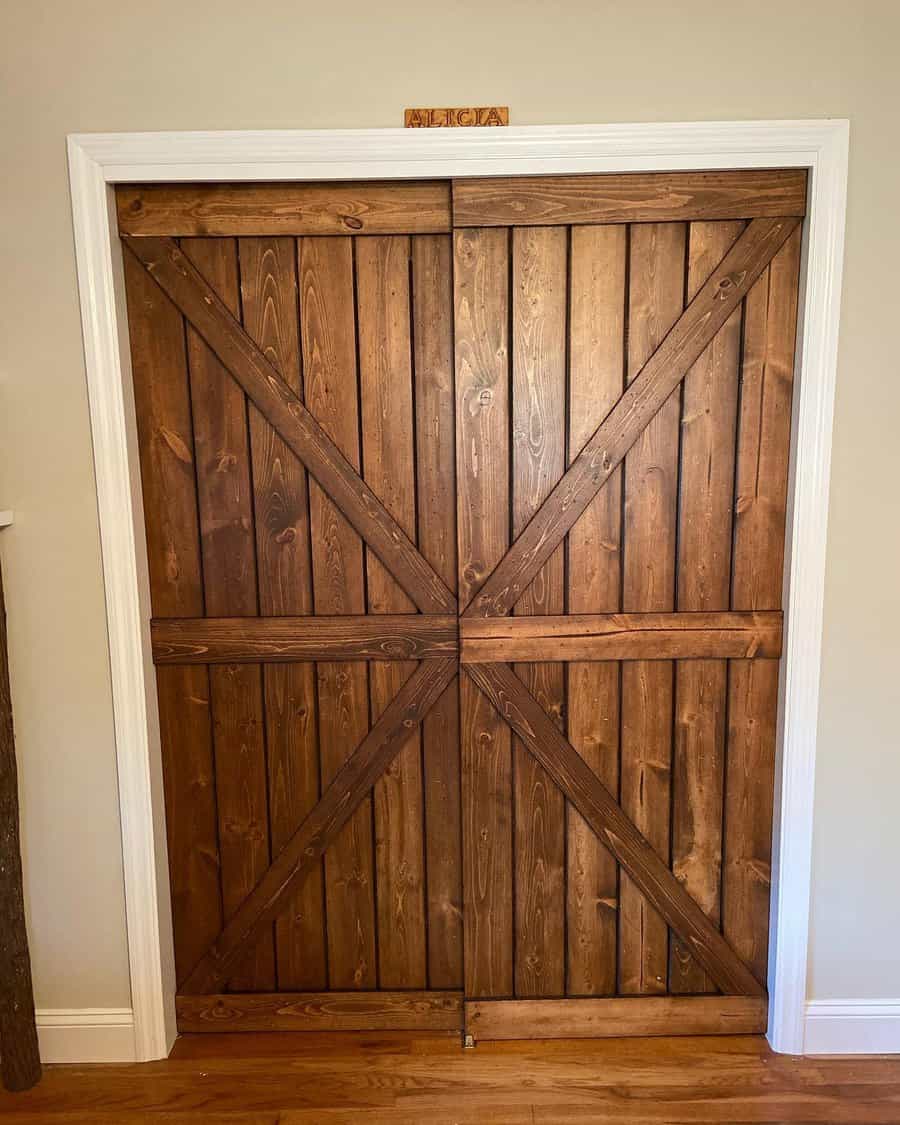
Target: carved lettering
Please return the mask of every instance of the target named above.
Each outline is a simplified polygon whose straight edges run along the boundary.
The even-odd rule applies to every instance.
[[[407,108],[404,114],[404,127],[413,128],[462,127],[488,127],[505,126],[509,124],[509,107],[485,106],[468,106],[466,107],[429,107]]]

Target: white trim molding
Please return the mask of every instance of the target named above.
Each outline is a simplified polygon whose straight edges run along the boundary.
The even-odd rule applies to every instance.
[[[509,127],[500,129],[84,134],[68,138],[70,180],[86,366],[92,425],[113,687],[136,1059],[165,1057],[175,1036],[173,966],[157,713],[148,632],[149,594],[120,258],[110,185],[121,182],[319,180],[787,167],[810,170],[788,542],[786,625],[773,883],[769,1038],[776,1051],[803,1051],[811,863],[812,819],[832,421],[843,249],[849,126],[842,120]]]
[[[806,1014],[804,1054],[900,1054],[900,999],[813,1000],[807,1005]]]
[[[40,1009],[35,1012],[41,1059],[43,1063],[122,1063],[135,1061],[134,1023],[132,1009],[113,1009]]]

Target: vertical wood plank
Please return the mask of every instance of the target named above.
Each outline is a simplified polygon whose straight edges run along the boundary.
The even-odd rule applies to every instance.
[[[574,458],[624,390],[624,346],[627,234],[626,226],[574,227],[571,232],[570,296],[569,462]],[[612,995],[616,990],[618,907],[618,875],[616,863],[574,807],[567,806],[567,992],[572,995]],[[568,534],[568,613],[611,613],[620,610],[621,582],[621,467],[617,469]],[[568,666],[567,737],[613,795],[618,793],[619,763],[619,664],[612,662],[572,663]]]
[[[157,617],[203,616],[203,595],[191,411],[183,319],[178,311],[138,262],[127,252],[124,257],[133,376],[146,527],[152,610]],[[181,983],[223,927],[208,672],[205,666],[157,668],[157,689],[161,728],[170,880],[177,983]]]
[[[197,332],[189,326],[187,339],[196,460],[205,605],[209,616],[255,616],[258,611],[247,405],[244,394]],[[209,670],[215,756],[223,907],[226,921],[233,914],[267,868],[270,859],[262,683],[259,665],[212,666]],[[234,239],[190,239],[182,242],[184,252],[236,317],[240,315],[237,250]],[[271,934],[260,941],[256,949],[228,984],[236,991],[274,988],[274,945]]]
[[[506,230],[457,230],[454,235],[454,309],[457,423],[457,523],[460,608],[464,607],[509,545],[509,377],[508,306],[509,239]],[[465,991],[469,997],[501,997],[513,994],[512,809],[510,730],[476,686],[465,675],[460,682],[460,725],[462,764]]]
[[[682,406],[677,609],[681,611],[726,610],[729,601],[736,417],[740,351],[741,309],[737,309],[684,378]],[[711,919],[719,923],[720,907],[727,662],[718,660],[696,660],[676,663],[675,745],[673,749],[672,870]],[[694,223],[689,227],[688,300],[695,295],[744,229],[742,222]],[[685,943],[673,933],[670,945],[669,992],[690,993],[716,991],[712,981],[691,956]]]
[[[267,616],[311,614],[312,610],[311,550],[306,470],[253,404],[248,404],[251,448],[260,614]],[[263,671],[272,854],[278,853],[319,798],[319,776],[315,665],[308,663],[265,665]],[[243,326],[289,385],[302,398],[295,240],[247,238],[238,240]],[[275,924],[277,982],[280,989],[321,989],[327,985],[323,904],[323,868],[310,874]]]
[[[673,611],[675,598],[675,560],[680,390],[675,390],[625,458],[623,611]],[[672,663],[667,661],[625,661],[622,671],[621,805],[662,859],[669,862],[673,683]],[[685,236],[684,224],[638,224],[631,227],[627,379],[632,380],[679,316],[683,307]],[[622,871],[620,890],[619,991],[624,994],[664,993],[667,988],[668,926]]]
[[[457,585],[455,495],[455,436],[454,413],[451,236],[417,236],[412,239],[412,297],[419,550],[453,592]],[[427,876],[428,987],[440,989],[461,988],[463,980],[462,947],[462,899],[459,722],[459,688],[454,680],[424,719],[422,729],[425,817],[425,865]]]
[[[566,417],[566,314],[567,228],[536,227],[513,229],[513,536],[518,535],[563,473],[565,467]],[[515,994],[522,997],[558,996],[565,991],[565,915],[564,892],[565,844],[565,804],[561,793],[521,742],[513,738],[513,758],[515,913]],[[537,616],[564,612],[564,547],[558,548],[525,591],[513,612]],[[562,725],[564,670],[560,663],[517,666],[516,673],[556,723]]]
[[[733,609],[780,609],[782,602],[785,521],[801,241],[801,228],[797,228],[746,297],[738,438],[731,603]],[[733,660],[729,665],[729,693],[722,918],[724,936],[762,982],[767,971],[778,678],[778,662]]]
[[[306,405],[354,468],[359,471],[360,461],[354,281],[350,238],[305,238],[299,241],[299,270],[301,294],[301,335]],[[335,989],[375,988],[377,983],[375,941],[374,871],[371,798],[366,797],[325,854],[325,884],[329,986]],[[360,614],[366,612],[362,541],[315,481],[309,481],[314,607],[317,614]],[[318,718],[322,787],[326,786],[369,729],[367,665],[359,662],[324,662],[317,664]]]
[[[356,245],[360,383],[364,478],[405,533],[416,541],[415,450],[411,357],[409,272],[410,244],[407,236],[361,238]],[[417,727],[374,788],[376,852],[376,899],[378,930],[379,984],[382,988],[425,987],[426,975],[421,734]],[[366,550],[368,611],[373,614],[414,613],[416,608],[373,552]],[[417,666],[413,662],[371,662],[370,667],[370,706],[372,722],[379,717]]]

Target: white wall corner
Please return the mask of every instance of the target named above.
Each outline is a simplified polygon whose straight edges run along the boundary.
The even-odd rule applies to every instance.
[[[132,1062],[136,1059],[133,1014],[131,1009],[90,1008],[86,1009],[40,1009],[35,1013],[42,1063],[117,1063]]]
[[[811,1000],[806,1006],[804,1053],[809,1055],[828,1054],[842,1055],[851,1054],[900,1054],[900,999]]]

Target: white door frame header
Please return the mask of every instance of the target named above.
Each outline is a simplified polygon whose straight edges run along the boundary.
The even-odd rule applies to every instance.
[[[849,124],[839,120],[510,127],[491,129],[293,131],[83,134],[68,137],[69,172],[97,489],[110,650],[136,1058],[164,1058],[174,1038],[174,975],[155,680],[149,641],[149,589],[121,263],[111,185],[124,182],[322,180],[786,167],[810,169],[789,513],[785,653],[783,664],[773,877],[769,1039],[777,1051],[802,1053],[806,989],[814,782],[831,441],[845,219]]]

